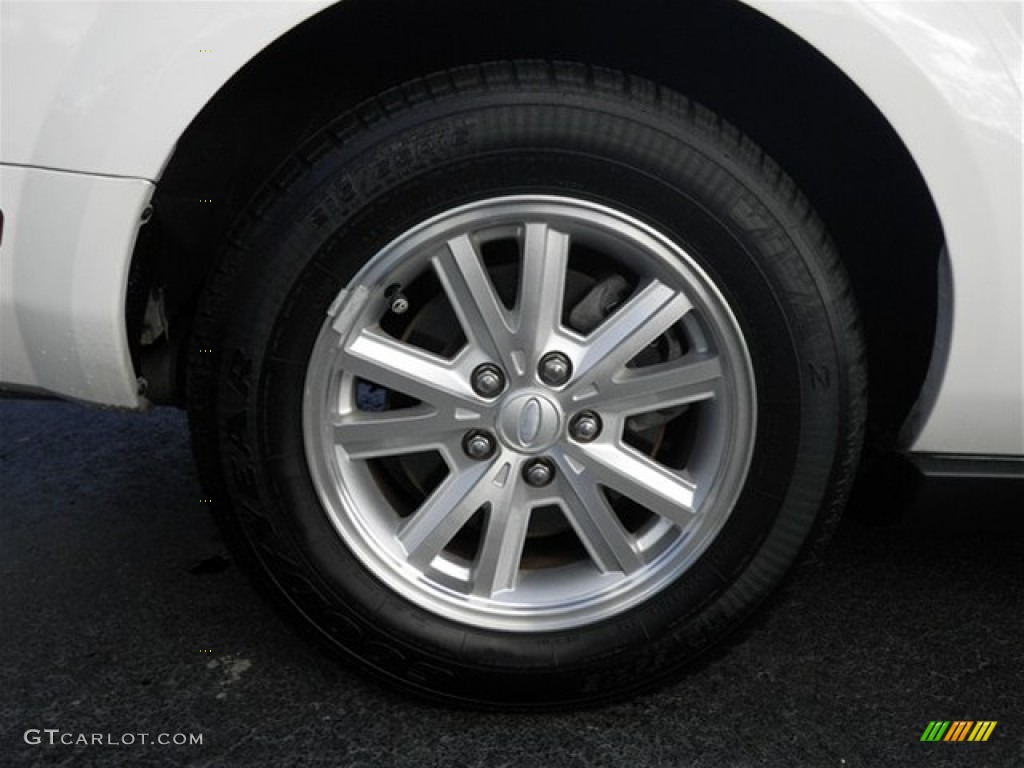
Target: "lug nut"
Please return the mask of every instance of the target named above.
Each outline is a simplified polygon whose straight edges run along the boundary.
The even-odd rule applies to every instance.
[[[548,459],[539,458],[532,460],[525,465],[523,469],[523,476],[525,481],[530,485],[534,487],[542,487],[551,483],[554,478],[555,469],[552,463]]]
[[[602,423],[600,417],[595,413],[591,411],[583,411],[575,416],[571,421],[569,427],[570,435],[576,440],[580,442],[589,442],[595,439],[600,433],[602,429]]]
[[[463,440],[463,447],[466,454],[471,458],[480,461],[488,459],[495,453],[496,445],[494,438],[487,432],[473,430],[467,433]]]
[[[497,365],[486,363],[478,366],[474,371],[472,377],[472,387],[477,394],[486,398],[494,398],[504,390],[506,381],[504,373]]]
[[[538,367],[538,375],[543,383],[554,387],[564,385],[569,379],[572,372],[572,366],[568,357],[561,352],[552,352],[543,356]]]

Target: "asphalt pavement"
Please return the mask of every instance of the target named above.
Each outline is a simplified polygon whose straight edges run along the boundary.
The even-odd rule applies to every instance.
[[[359,676],[298,636],[254,592],[225,551],[209,518],[192,464],[184,415],[167,409],[140,416],[51,402],[0,401],[0,766],[34,765],[391,766],[463,768],[623,766],[682,767],[1024,766],[1024,535],[897,528],[867,524],[855,510],[839,528],[823,568],[791,584],[784,599],[734,644],[661,691],[602,709],[552,714],[475,713],[437,707],[404,697]],[[996,721],[987,742],[921,742],[922,732],[933,721]]]

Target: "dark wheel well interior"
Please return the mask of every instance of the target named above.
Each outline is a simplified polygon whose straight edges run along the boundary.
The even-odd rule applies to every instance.
[[[300,25],[257,56],[216,94],[182,136],[155,193],[154,218],[137,245],[130,282],[128,323],[137,363],[156,402],[181,402],[181,366],[176,364],[187,342],[196,300],[234,218],[291,149],[338,112],[383,89],[434,70],[495,59],[529,58],[577,61],[619,69],[654,80],[712,108],[760,144],[793,177],[826,222],[852,278],[866,328],[871,382],[870,424],[875,443],[885,445],[897,431],[920,390],[930,358],[936,324],[937,267],[942,241],[941,224],[927,189],[905,146],[869,99],[824,57],[780,25],[735,0],[638,0],[594,3],[529,0],[501,4],[462,0],[417,3],[410,0],[345,0]]]

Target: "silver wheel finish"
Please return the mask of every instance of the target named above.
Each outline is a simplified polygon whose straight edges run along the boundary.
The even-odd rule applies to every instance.
[[[518,632],[576,628],[623,613],[673,583],[708,547],[727,520],[744,483],[754,443],[756,412],[753,371],[742,333],[722,294],[683,249],[633,217],[580,199],[548,196],[516,196],[490,199],[454,209],[418,225],[376,253],[334,301],[313,350],[306,377],[302,420],[307,460],[316,491],[338,535],[367,568],[398,595],[441,617],[480,628]],[[436,279],[466,341],[449,356],[388,332],[381,321],[392,307],[389,286],[411,284],[428,272]],[[632,278],[631,292],[593,328],[581,333],[565,324],[567,284],[587,278],[588,258],[569,256],[576,245],[617,265]],[[685,459],[669,461],[632,438],[635,417],[675,413],[660,429],[685,431]],[[518,244],[518,287],[511,302],[500,297],[483,252],[498,240]],[[416,478],[417,498],[401,498],[380,466],[427,461],[444,467],[442,478]],[[669,333],[682,340],[683,354],[641,366],[636,361]],[[399,406],[367,411],[358,394],[363,386],[403,399]],[[494,365],[506,376],[499,396],[481,396],[479,370]],[[493,435],[495,451],[483,460],[466,454],[468,433]],[[551,479],[541,484],[526,479],[539,462],[551,467]],[[567,381],[557,374],[563,366],[541,364],[564,356],[570,367]],[[418,312],[411,292],[402,318]]]

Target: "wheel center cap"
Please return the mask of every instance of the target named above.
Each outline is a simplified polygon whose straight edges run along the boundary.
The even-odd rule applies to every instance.
[[[553,400],[541,393],[529,391],[511,396],[502,406],[498,421],[498,431],[502,439],[510,448],[523,453],[537,453],[545,450],[556,442],[561,432],[563,420],[561,410]]]

